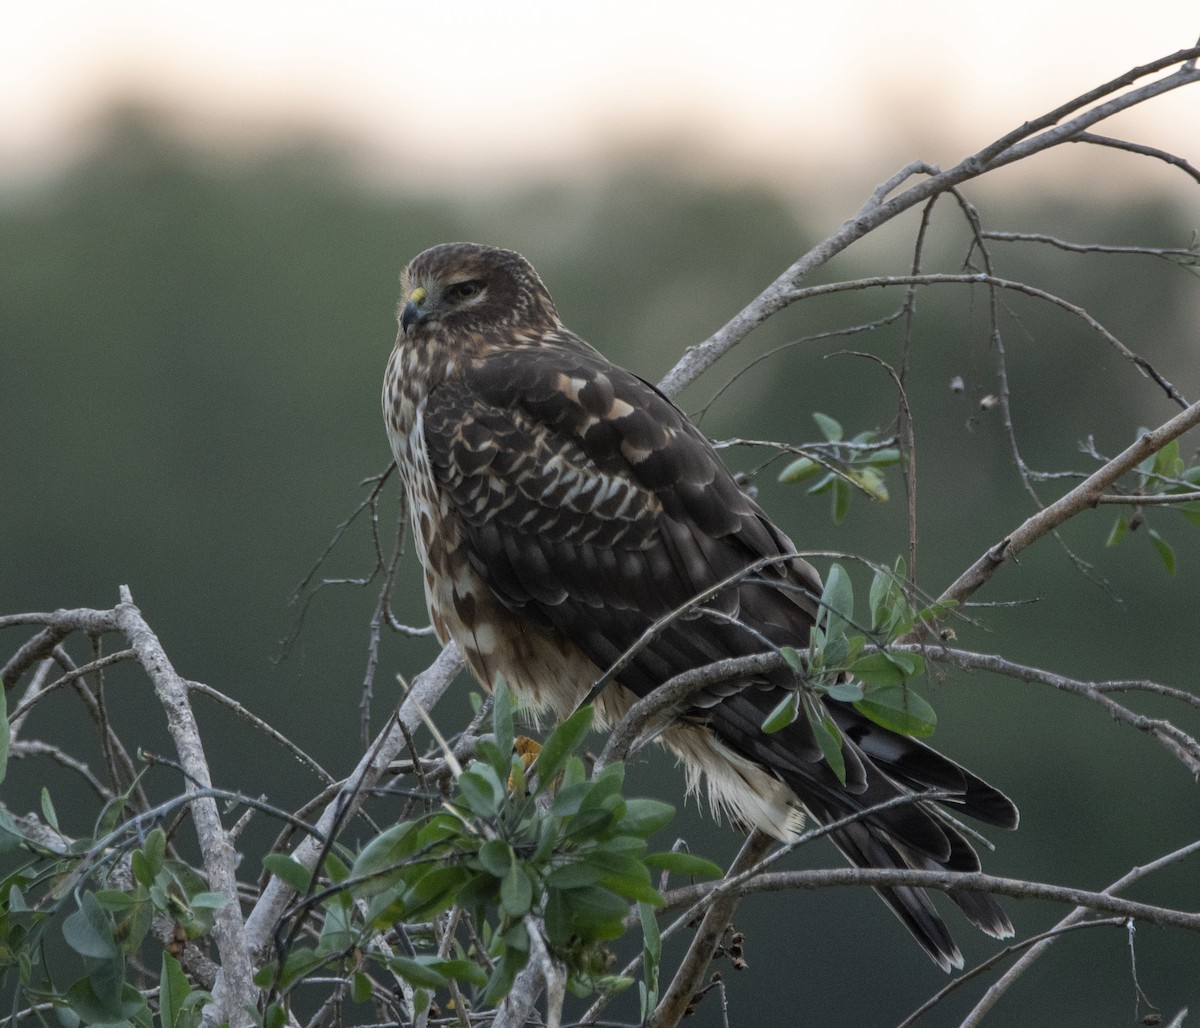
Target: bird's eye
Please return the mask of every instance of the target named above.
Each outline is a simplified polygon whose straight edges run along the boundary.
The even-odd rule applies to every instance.
[[[450,294],[454,300],[468,300],[475,297],[481,293],[483,289],[483,284],[475,279],[454,284],[450,289]]]

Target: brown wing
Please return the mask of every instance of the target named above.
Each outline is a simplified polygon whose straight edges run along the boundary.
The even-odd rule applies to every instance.
[[[609,667],[653,622],[762,558],[795,552],[791,543],[738,487],[703,435],[653,387],[594,355],[544,348],[508,349],[482,361],[431,393],[423,416],[433,469],[465,523],[472,563],[507,608],[558,627],[601,668]],[[771,643],[806,644],[821,580],[807,563],[796,558],[787,569],[768,568],[667,629],[622,674],[622,682],[640,695],[682,670],[743,652],[762,652]],[[796,587],[785,593],[763,582],[786,576]]]
[[[602,669],[609,667],[657,620],[759,560],[792,554],[796,549],[736,483],[706,439],[673,404],[650,385],[610,363],[572,336],[560,346],[509,347],[471,364],[430,393],[424,410],[425,436],[433,469],[463,523],[472,566],[508,610],[558,630]],[[705,724],[723,743],[785,782],[812,813],[827,822],[917,789],[952,789],[959,809],[994,824],[1014,826],[1017,813],[1009,800],[963,768],[917,742],[878,727],[844,704],[826,701],[843,734],[847,775],[844,784],[829,769],[803,717],[778,734],[764,735],[760,724],[795,680],[782,673],[729,682],[696,697],[688,716]],[[821,579],[807,562],[795,557],[756,572],[663,629],[620,673],[620,682],[639,696],[684,670],[786,644],[804,647],[818,607]],[[871,815],[833,836],[852,862],[867,866],[978,869],[977,856],[964,838],[925,804],[909,804]],[[885,899],[943,967],[962,959],[928,899],[917,890],[881,890]],[[1012,929],[992,900],[969,893],[957,898],[972,920],[995,935]]]

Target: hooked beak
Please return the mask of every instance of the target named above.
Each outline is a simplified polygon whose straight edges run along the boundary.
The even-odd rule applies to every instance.
[[[407,334],[410,326],[422,319],[424,314],[419,305],[425,300],[427,293],[423,287],[417,287],[411,294],[402,311],[400,321],[402,331]]]

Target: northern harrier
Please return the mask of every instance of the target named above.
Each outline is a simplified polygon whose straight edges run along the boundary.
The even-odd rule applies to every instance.
[[[822,580],[790,541],[740,488],[703,434],[658,389],[614,364],[565,327],[532,265],[516,252],[458,242],[434,247],[418,255],[403,272],[399,335],[386,372],[382,399],[387,430],[405,489],[432,622],[441,641],[455,640],[476,678],[489,690],[499,674],[530,707],[565,715],[654,622],[762,558],[786,557],[740,580],[659,631],[598,697],[599,714],[611,724],[637,699],[682,671],[784,645],[805,647],[817,613]],[[952,794],[945,805],[994,826],[1016,827],[1018,812],[1009,799],[965,769],[916,740],[885,730],[838,700],[822,699],[843,736],[844,784],[827,763],[804,717],[772,735],[760,727],[797,678],[788,669],[729,682],[700,694],[659,739],[685,763],[690,791],[705,777],[712,808],[784,840],[794,834],[806,812],[824,824],[914,791],[933,789]],[[914,801],[874,812],[831,833],[849,861],[862,867],[979,870],[978,856],[962,832],[932,802]],[[877,890],[940,967],[962,967],[962,956],[925,892],[897,886]],[[1011,935],[1011,923],[995,901],[983,893],[961,890],[949,893],[974,924],[995,937]]]

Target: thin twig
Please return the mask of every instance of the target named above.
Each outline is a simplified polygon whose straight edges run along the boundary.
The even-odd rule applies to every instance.
[[[1051,938],[1039,942],[1027,952],[991,986],[962,1023],[959,1028],[976,1028],[986,1014],[1025,971],[1045,953],[1055,940]],[[1112,895],[1152,873],[1184,859],[1200,851],[1200,840],[1180,848],[1149,863],[1132,869],[1105,889],[1101,895]],[[1054,927],[1063,928],[1081,922],[1094,908],[1089,904],[1080,904]]]
[[[1010,534],[989,548],[938,596],[938,602],[963,601],[989,580],[998,568],[1015,557],[1027,547],[1080,512],[1092,506],[1117,480],[1172,441],[1200,423],[1200,401],[1190,406],[1168,421],[1141,436],[1120,454],[1058,500],[1029,518]]]
[[[1135,919],[1145,923],[1200,932],[1200,912],[1190,912],[1122,899],[1107,893],[972,872],[847,867],[830,869],[769,872],[749,879],[733,889],[739,896],[841,887],[895,888],[904,886],[941,891],[975,891],[1021,899],[1046,900]],[[671,907],[696,902],[715,890],[718,886],[707,883],[674,889],[664,897]]]
[[[671,1028],[679,1022],[698,989],[742,894],[739,890],[727,889],[709,906],[669,987],[647,1022],[647,1028]],[[774,843],[764,832],[753,830],[727,872],[726,878],[735,878],[758,863]]]
[[[1026,122],[946,171],[922,164],[911,164],[880,186],[857,214],[790,265],[751,302],[704,342],[689,348],[658,385],[667,396],[675,396],[773,314],[792,303],[799,285],[815,270],[883,224],[933,196],[1004,165],[1021,160],[1078,137],[1106,118],[1170,91],[1200,80],[1200,71],[1190,62],[1200,55],[1200,47],[1192,47],[1135,68],[1032,121]],[[918,172],[929,176],[887,200],[892,191]],[[1139,87],[1128,88],[1141,79],[1181,64],[1178,70]],[[1063,123],[1065,118],[1092,104],[1096,106]],[[1104,104],[1096,102],[1121,90],[1127,90]]]

